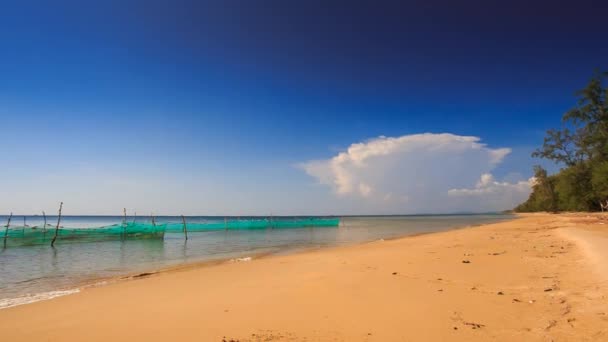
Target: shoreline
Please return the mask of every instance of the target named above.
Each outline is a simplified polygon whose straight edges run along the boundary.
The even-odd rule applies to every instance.
[[[590,250],[567,234],[580,231],[606,236],[605,216],[596,214],[524,214],[503,222],[344,246],[335,246],[283,255],[271,255],[245,262],[221,262],[204,266],[188,265],[84,290],[76,294],[0,310],[0,328],[10,340],[34,340],[43,338],[61,340],[163,340],[168,339],[217,341],[234,339],[239,341],[362,340],[522,340],[600,340],[608,338],[608,283],[600,277],[598,265],[589,259]]]
[[[321,250],[329,250],[364,245],[381,241],[391,241],[416,237],[431,234],[437,234],[451,231],[472,228],[492,223],[475,223],[477,224],[458,225],[439,231],[420,232],[366,241],[355,242],[343,245],[317,246],[301,247],[293,249],[287,248],[283,248],[276,251],[271,251],[257,252],[253,250],[250,252],[244,252],[232,257],[223,257],[197,260],[188,262],[183,262],[173,265],[157,268],[143,268],[118,275],[93,277],[77,282],[72,285],[55,288],[45,292],[29,293],[15,297],[9,297],[0,299],[0,310],[6,309],[17,306],[32,304],[40,301],[51,300],[62,296],[74,294],[87,289],[110,285],[121,282],[130,281],[152,276],[195,269],[232,263],[239,259],[246,258],[258,260],[264,258],[269,258],[289,255],[309,253],[314,253]],[[506,222],[514,220],[518,218],[518,214],[510,214],[513,216],[498,222]],[[349,227],[339,227],[347,229]]]

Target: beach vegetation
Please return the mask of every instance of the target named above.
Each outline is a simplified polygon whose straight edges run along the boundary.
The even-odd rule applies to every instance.
[[[531,193],[528,200],[516,207],[515,211],[523,212],[546,211],[596,211],[608,209],[608,109],[606,80],[608,79],[608,73],[596,72],[586,87],[576,93],[578,100],[576,106],[564,114],[562,120],[562,128],[548,130],[544,139],[542,146],[533,152],[532,156],[553,161],[561,167],[560,171],[552,175],[548,175],[546,170],[539,166],[535,166],[534,174],[535,180]]]

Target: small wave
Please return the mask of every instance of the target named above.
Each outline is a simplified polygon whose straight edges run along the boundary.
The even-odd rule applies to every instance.
[[[53,291],[35,294],[29,294],[22,296],[14,298],[10,298],[0,299],[0,309],[4,309],[16,306],[21,305],[27,304],[39,301],[52,299],[58,297],[76,293],[80,292],[80,289],[73,289],[69,290],[65,290]]]
[[[252,260],[252,258],[250,257],[245,257],[241,258],[238,258],[229,260],[232,262],[247,262]]]

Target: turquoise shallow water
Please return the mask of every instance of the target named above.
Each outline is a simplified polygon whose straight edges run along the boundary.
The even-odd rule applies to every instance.
[[[0,250],[0,309],[14,298],[65,289],[69,289],[94,280],[169,267],[187,263],[250,256],[265,253],[286,253],[301,249],[346,245],[381,239],[447,230],[457,227],[507,220],[513,216],[500,214],[484,214],[480,215],[432,215],[396,216],[344,217],[339,228],[302,228],[197,232],[190,233],[187,242],[181,233],[167,233],[163,240],[133,240],[67,244],[54,247],[46,246],[15,247]],[[63,225],[71,227],[93,227],[119,223],[122,217],[73,216],[62,219]],[[188,222],[206,222],[222,219],[217,217],[189,217]],[[41,217],[25,217],[28,225],[42,224]],[[178,217],[158,217],[157,222],[179,222]],[[23,224],[22,217],[14,217],[14,224]],[[57,218],[49,217],[47,222],[51,223]],[[7,219],[0,216],[0,223]],[[148,218],[136,218],[143,222]],[[45,295],[32,299],[43,299]]]

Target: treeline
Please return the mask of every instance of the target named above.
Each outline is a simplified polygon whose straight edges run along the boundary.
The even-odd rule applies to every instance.
[[[598,211],[608,208],[608,114],[607,93],[605,82],[608,77],[608,73],[597,72],[585,88],[577,92],[578,100],[576,107],[564,114],[562,121],[562,130],[548,130],[541,148],[537,149],[532,155],[536,157],[548,159],[562,166],[561,170],[553,175],[548,175],[547,171],[539,166],[535,166],[534,173],[536,181],[531,194],[527,201],[516,207],[515,211],[523,212],[546,211]]]

